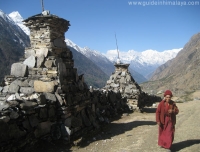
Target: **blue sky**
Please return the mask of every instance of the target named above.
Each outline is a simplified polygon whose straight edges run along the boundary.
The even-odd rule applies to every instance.
[[[143,51],[150,49],[161,51],[183,47],[194,34],[200,32],[200,22],[199,18],[200,14],[200,0],[190,0],[191,4],[196,1],[196,5],[187,5],[181,6],[176,3],[185,1],[181,0],[179,1],[171,0],[172,3],[167,5],[159,5],[157,3],[164,0],[136,0],[133,2],[142,2],[142,4],[150,4],[145,6],[139,5],[129,5],[129,3],[134,1],[128,0],[44,0],[44,6],[46,10],[50,10],[50,13],[70,21],[71,26],[65,36],[81,47],[87,46],[103,53],[109,50],[116,49],[115,32],[117,36],[119,51],[129,51],[127,50]],[[0,9],[7,14],[11,13],[13,11],[18,11],[24,19],[39,13],[41,13],[41,0],[0,0]],[[165,0],[166,2],[170,0]],[[157,5],[155,5],[156,1]]]

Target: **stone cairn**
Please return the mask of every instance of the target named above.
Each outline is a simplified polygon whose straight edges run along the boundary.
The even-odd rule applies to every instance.
[[[116,93],[120,93],[123,98],[127,98],[127,103],[130,109],[135,110],[141,111],[142,112],[144,107],[147,106],[152,106],[153,103],[162,100],[158,97],[153,95],[148,95],[147,93],[143,92],[141,88],[133,78],[128,70],[129,64],[124,64],[119,61],[114,65],[115,67],[115,72],[111,75],[109,80],[107,82],[105,87],[103,88],[106,90],[112,91]]]
[[[64,41],[64,34],[70,26],[69,21],[50,14],[47,12],[36,15],[24,20],[25,24],[30,30],[31,47],[25,48],[25,53],[23,58],[17,63],[12,64],[10,75],[5,76],[3,84],[0,88],[0,151],[15,151],[24,147],[35,144],[39,140],[56,140],[60,139],[68,141],[75,135],[86,133],[96,128],[99,128],[101,124],[109,123],[109,118],[115,116],[126,109],[128,109],[125,98],[123,98],[119,92],[96,90],[87,87],[83,75],[78,75],[74,63],[72,53],[67,47]],[[128,80],[128,76],[122,71],[121,76],[125,74],[127,83],[131,77]]]

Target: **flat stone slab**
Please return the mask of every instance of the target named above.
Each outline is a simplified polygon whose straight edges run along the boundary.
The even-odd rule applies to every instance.
[[[29,67],[33,68],[35,65],[36,61],[34,56],[32,55],[24,61],[23,64],[27,65]]]
[[[53,81],[47,82],[40,81],[36,80],[35,82],[34,80],[34,88],[35,92],[54,92],[55,83]]]
[[[11,75],[13,75],[17,77],[25,77],[27,74],[27,65],[25,65],[21,63],[14,63],[13,65],[12,63],[11,70]]]

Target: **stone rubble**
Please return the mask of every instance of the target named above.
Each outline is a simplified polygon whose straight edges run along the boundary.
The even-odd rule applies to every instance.
[[[30,30],[31,47],[25,48],[24,57],[17,63],[13,63],[11,67],[11,75],[5,76],[3,86],[0,87],[0,151],[4,152],[11,151],[16,151],[24,147],[35,144],[39,139],[56,140],[61,139],[69,141],[71,137],[80,135],[88,132],[93,129],[97,129],[103,124],[110,122],[110,118],[128,110],[127,99],[138,99],[142,93],[141,90],[128,71],[117,72],[108,80],[106,89],[94,90],[91,86],[89,89],[84,80],[84,75],[77,75],[77,70],[74,66],[74,62],[72,53],[66,46],[64,34],[68,29],[70,25],[68,21],[51,14],[43,13],[47,15],[39,14],[24,20],[25,24]]]

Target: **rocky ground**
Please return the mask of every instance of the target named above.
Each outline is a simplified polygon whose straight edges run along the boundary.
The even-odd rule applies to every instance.
[[[63,143],[52,144],[48,143],[43,143],[42,146],[35,148],[35,151],[62,152],[66,152],[70,151],[77,152],[163,152],[167,150],[161,148],[157,145],[158,127],[155,122],[155,112],[156,108],[145,108],[144,113],[139,113],[135,112],[130,114],[124,114],[122,118],[104,126],[101,131],[94,132],[93,134],[83,138],[81,142],[78,141],[74,143],[75,145],[69,147]],[[182,103],[176,103],[180,111],[177,117],[177,121],[175,135],[175,139],[172,146],[172,152],[200,152],[200,131],[199,133],[200,125],[200,116],[199,112],[200,108],[200,100],[195,100]],[[196,98],[196,96],[200,96],[200,92],[194,94]]]

